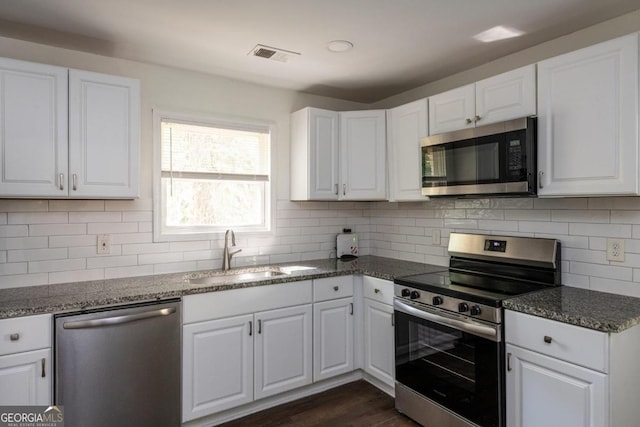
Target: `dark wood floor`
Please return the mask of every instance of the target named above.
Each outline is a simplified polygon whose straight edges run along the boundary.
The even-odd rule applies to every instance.
[[[413,427],[420,426],[395,410],[393,398],[366,382],[361,380],[282,405],[223,424],[222,427],[273,427],[277,426],[326,427]]]

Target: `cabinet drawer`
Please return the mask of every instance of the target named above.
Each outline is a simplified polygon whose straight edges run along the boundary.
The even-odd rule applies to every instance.
[[[3,355],[52,347],[52,319],[50,314],[43,315],[38,315],[0,320],[0,355]]]
[[[543,354],[602,372],[608,373],[609,367],[608,354],[609,356],[608,334],[589,329],[563,323],[517,312],[505,310],[505,333],[507,342]]]
[[[393,305],[393,297],[394,287],[392,281],[377,278],[368,276],[363,276],[364,293],[364,297],[386,304]]]
[[[349,275],[350,276],[341,276],[316,279],[313,280],[313,298],[314,302],[349,297],[353,295],[353,276]]]

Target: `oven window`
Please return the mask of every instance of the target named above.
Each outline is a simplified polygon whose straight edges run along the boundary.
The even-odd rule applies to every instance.
[[[502,381],[502,345],[452,328],[395,311],[396,321],[396,380],[408,387],[467,419],[484,426],[499,426],[502,411],[500,401],[502,397],[501,387]]]

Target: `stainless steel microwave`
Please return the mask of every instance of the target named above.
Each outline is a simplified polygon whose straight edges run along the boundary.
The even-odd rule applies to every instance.
[[[537,119],[533,116],[426,137],[421,139],[422,153],[422,194],[428,196],[472,196],[483,195],[506,196],[531,196],[536,194],[537,185],[536,138]]]

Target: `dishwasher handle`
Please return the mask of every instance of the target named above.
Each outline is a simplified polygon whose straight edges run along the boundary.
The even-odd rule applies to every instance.
[[[63,329],[83,329],[122,324],[155,317],[167,316],[176,313],[176,307],[168,307],[170,308],[165,308],[148,311],[140,313],[118,316],[109,317],[100,319],[80,321],[71,321],[63,323]]]

